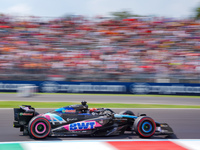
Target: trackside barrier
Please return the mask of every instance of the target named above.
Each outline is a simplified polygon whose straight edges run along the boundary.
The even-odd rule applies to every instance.
[[[23,87],[37,87],[38,92],[45,93],[85,93],[106,94],[143,94],[174,95],[199,95],[200,97],[200,84],[178,83],[147,83],[125,82],[75,82],[55,81],[0,81],[0,92],[18,92],[20,96],[31,96],[33,92],[30,92],[27,88],[23,89]]]
[[[22,87],[18,87],[17,92],[19,97],[30,97],[35,95],[38,90],[37,91],[37,86],[20,86]]]
[[[101,141],[72,141],[68,142],[64,141],[58,142],[31,142],[11,143],[0,143],[0,150],[47,150],[64,149],[83,150],[94,150],[94,148],[97,150],[131,150],[135,149],[142,150],[152,149],[159,150],[157,149],[168,150],[199,150],[200,148],[200,141],[199,139],[197,140],[131,140],[126,140]]]

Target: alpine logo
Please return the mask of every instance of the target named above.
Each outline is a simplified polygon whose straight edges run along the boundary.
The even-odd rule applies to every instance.
[[[81,122],[70,124],[69,129],[69,130],[74,131],[79,130],[83,130],[94,129],[95,127],[96,122],[94,121],[90,122]]]

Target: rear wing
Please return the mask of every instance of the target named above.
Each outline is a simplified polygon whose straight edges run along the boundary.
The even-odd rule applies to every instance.
[[[14,108],[14,127],[20,127],[26,125],[28,125],[29,121],[35,116],[39,114],[39,112],[38,114],[35,110],[35,108],[34,108],[29,105],[21,105],[23,106],[19,106],[19,108]]]

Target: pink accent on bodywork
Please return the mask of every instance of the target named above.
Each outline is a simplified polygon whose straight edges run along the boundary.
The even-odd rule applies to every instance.
[[[46,114],[42,115],[43,116],[49,120],[51,120],[50,116],[48,115],[44,115]]]
[[[66,128],[65,129],[69,131],[69,125],[66,125],[62,127]]]
[[[97,122],[93,120],[89,120],[91,121],[87,121],[75,122],[76,123],[90,122],[95,122],[94,129],[97,127],[101,127],[102,125]],[[70,131],[69,127],[70,129],[70,124],[62,126],[67,130]],[[75,130],[72,131],[75,131],[87,130],[91,130],[89,129],[79,129]],[[73,123],[72,122],[72,124],[73,124]]]
[[[95,127],[101,127],[102,125],[95,121]]]

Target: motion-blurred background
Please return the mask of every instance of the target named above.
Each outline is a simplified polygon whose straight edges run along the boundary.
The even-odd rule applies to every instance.
[[[36,2],[8,0],[10,1],[0,1],[4,7],[0,12],[0,80],[17,80],[40,81],[49,80],[102,82],[104,81],[125,82],[158,82],[181,83],[200,83],[200,4],[198,0],[185,1],[187,0],[159,1],[155,0],[149,1],[142,0],[141,2],[129,1],[97,0],[92,2],[88,0],[84,2],[76,0],[74,2],[68,1],[62,1],[57,4],[51,1]],[[89,9],[87,10],[86,3]]]

